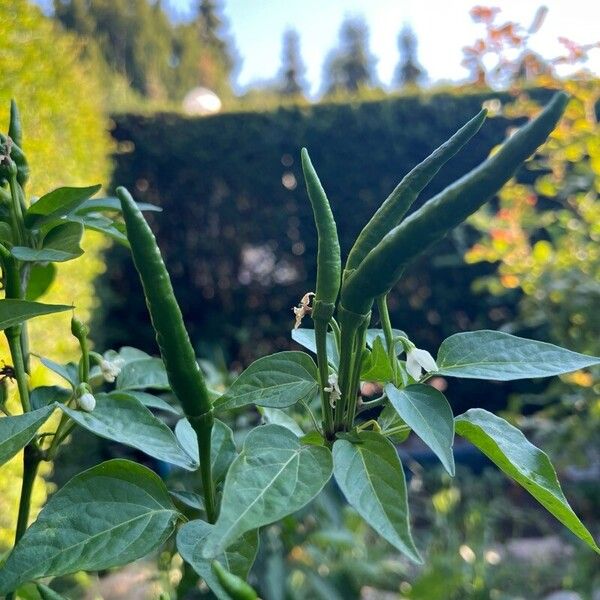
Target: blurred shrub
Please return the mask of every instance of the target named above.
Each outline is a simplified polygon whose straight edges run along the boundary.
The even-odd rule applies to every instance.
[[[520,299],[513,329],[538,329],[537,335],[578,351],[600,355],[600,245],[600,87],[598,78],[582,69],[590,51],[600,43],[584,45],[559,37],[564,52],[555,58],[539,57],[528,50],[532,30],[525,36],[523,27],[510,23],[512,30],[520,32],[515,39],[506,24],[498,24],[498,11],[484,13],[485,34],[478,47],[492,73],[496,64],[510,74],[516,99],[498,110],[504,117],[532,116],[539,106],[523,89],[523,78],[528,72],[530,83],[566,90],[572,97],[563,119],[535,160],[531,162],[528,176],[505,187],[500,194],[497,207],[484,207],[471,221],[484,236],[465,254],[469,263],[493,262],[498,269],[476,283],[476,289],[505,298],[517,295]],[[533,428],[541,444],[555,454],[559,464],[584,466],[588,471],[570,473],[597,480],[600,447],[592,441],[600,439],[600,386],[589,372],[578,372],[563,377],[571,386],[556,380],[543,396],[529,395],[514,398],[511,408],[514,418]],[[566,82],[557,73],[565,64],[580,69]],[[514,58],[516,49],[518,57],[527,57],[527,71],[522,68],[523,58]],[[521,418],[523,411],[535,414],[531,419]]]
[[[108,156],[110,145],[102,99],[102,88],[92,69],[79,61],[79,47],[73,38],[59,31],[54,23],[43,15],[39,9],[22,0],[0,3],[0,129],[7,131],[9,100],[15,97],[21,110],[24,133],[24,149],[29,157],[32,179],[27,188],[28,194],[39,195],[61,185],[80,185],[107,181],[109,169]],[[97,253],[101,246],[97,237],[86,239],[87,252],[82,259],[60,266],[60,286],[54,286],[44,299],[48,301],[73,302],[80,318],[88,318],[92,302],[91,280],[103,269]],[[61,360],[67,359],[76,347],[69,334],[69,315],[40,319],[31,325],[33,351]],[[19,455],[0,470],[0,550],[12,542],[12,532],[16,519],[16,501],[21,461]],[[42,486],[38,484],[35,495],[35,508],[40,507],[45,493]],[[2,335],[0,358],[10,363],[8,350]]]

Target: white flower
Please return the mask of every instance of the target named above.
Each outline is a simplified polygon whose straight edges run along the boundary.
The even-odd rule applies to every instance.
[[[299,305],[292,309],[296,317],[294,329],[298,329],[304,316],[311,313],[312,309],[310,305],[311,299],[315,295],[312,291],[304,295],[300,301]]]
[[[341,391],[339,387],[337,374],[333,373],[329,375],[328,380],[329,386],[323,388],[325,392],[330,392],[329,402],[332,408],[335,408],[337,402],[341,397]]]
[[[103,359],[100,363],[100,367],[104,378],[108,383],[113,383],[117,377],[120,373],[125,361],[121,358],[117,358],[111,361]]]
[[[409,375],[414,379],[418,381],[421,378],[422,370],[428,372],[437,371],[438,367],[435,361],[429,352],[425,350],[413,347],[407,351],[406,369]]]
[[[87,392],[77,398],[77,403],[79,407],[84,411],[88,412],[92,412],[96,405],[96,401],[94,396],[91,393]]]

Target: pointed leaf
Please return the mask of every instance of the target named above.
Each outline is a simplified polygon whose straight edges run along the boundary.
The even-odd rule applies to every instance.
[[[452,448],[454,437],[454,420],[452,410],[445,396],[438,390],[428,385],[420,384],[411,385],[399,390],[391,384],[387,384],[385,388],[385,392],[397,413],[436,455],[450,475],[454,476],[455,471],[454,458]]]
[[[116,222],[109,218],[99,214],[82,214],[74,213],[67,216],[66,219],[71,222],[78,223],[87,229],[105,234],[112,239],[128,247],[129,243],[126,234],[120,229],[120,223]]]
[[[292,330],[291,336],[294,341],[316,355],[316,342],[314,329],[302,328]],[[328,332],[326,342],[328,362],[332,367],[337,369],[339,362],[339,355],[334,335]]]
[[[387,352],[383,344],[383,340],[377,335],[373,341],[372,349],[362,364],[360,378],[365,381],[389,382],[393,380],[393,372]]]
[[[224,478],[231,463],[237,455],[237,452],[233,437],[233,432],[227,425],[218,419],[214,419],[211,437],[211,457],[212,477],[216,484]],[[188,420],[184,418],[178,422],[175,429],[175,433],[181,445],[194,461],[199,464],[199,456],[198,439],[196,434]]]
[[[30,392],[30,403],[33,411],[34,410],[56,403],[62,403],[70,399],[72,395],[72,391],[68,389],[57,386],[39,386]]]
[[[11,253],[19,260],[29,262],[64,262],[78,257],[83,254],[80,244],[83,233],[83,226],[78,223],[71,223],[67,222],[59,225],[50,230],[43,240],[41,248],[33,248],[21,246],[16,246],[12,248]]]
[[[441,344],[436,362],[439,368],[438,374],[447,376],[504,381],[557,375],[600,364],[600,358],[577,353],[551,344],[522,338],[496,331],[484,330],[472,332],[460,333],[450,336]]]
[[[411,431],[409,426],[400,417],[395,409],[388,403],[381,412],[377,420],[380,427],[382,429],[381,433],[395,444],[403,443],[408,437]],[[396,430],[402,426],[402,429],[393,433],[388,433],[391,431]]]
[[[8,461],[32,440],[38,430],[48,418],[55,408],[53,404],[21,415],[12,416],[8,416],[0,418],[0,466]]]
[[[61,409],[77,423],[89,431],[99,436],[137,449],[153,457],[192,471],[198,469],[198,461],[193,459],[183,448],[171,430],[137,399],[126,393],[117,393],[105,394],[95,394],[96,406],[92,412],[77,410],[64,405],[59,405]]]
[[[266,425],[254,428],[245,439],[243,450],[230,467],[225,481],[222,504],[218,519],[203,548],[203,556],[207,558],[217,556],[244,533],[276,521],[300,509],[316,496],[330,478],[332,469],[331,452],[326,448],[301,444],[297,437],[286,428],[276,425]]]
[[[385,335],[382,329],[367,329],[366,334],[366,344],[372,349],[376,338],[379,337],[385,346]],[[397,329],[392,329],[392,333],[394,338],[399,337],[408,337],[404,331]],[[396,344],[396,353],[398,354],[402,353],[404,349],[402,344],[398,341]]]
[[[29,207],[25,218],[28,226],[37,226],[46,221],[53,220],[65,215],[94,195],[101,188],[100,184],[92,186],[79,188],[73,187],[62,187],[54,190],[43,196]]]
[[[30,275],[25,295],[25,299],[31,301],[35,301],[46,292],[55,280],[56,272],[56,266],[51,263],[46,264],[37,264],[31,265]]]
[[[264,407],[260,407],[259,411],[261,414],[265,423],[280,425],[287,428],[300,438],[305,433],[292,416],[289,415],[282,410],[274,408]]]
[[[183,525],[178,532],[177,539],[177,549],[181,555],[205,581],[213,593],[221,600],[234,600],[221,586],[211,567],[212,559],[207,559],[202,556],[203,547],[214,526],[200,520],[194,520]],[[246,579],[256,557],[259,541],[257,530],[252,530],[245,534],[216,558],[228,571],[241,578]]]
[[[115,197],[106,197],[102,198],[92,198],[80,204],[75,211],[78,214],[82,214],[90,212],[101,212],[105,211],[116,212],[121,212],[121,204],[119,199]],[[161,212],[162,208],[153,204],[137,202],[137,206],[142,211],[148,211]]]
[[[116,387],[119,390],[137,390],[149,388],[160,390],[166,390],[170,389],[168,378],[163,361],[159,358],[146,358],[139,360],[134,360],[125,364],[117,378]]]
[[[45,577],[69,574],[80,570],[95,571],[129,563],[146,555],[160,546],[172,533],[178,514],[163,483],[157,475],[145,467],[129,461],[119,459],[106,462],[77,475],[53,496],[42,510],[38,518],[27,530],[0,570],[0,595],[14,589],[22,583]]]
[[[63,596],[54,591],[50,587],[43,584],[38,584],[36,586],[42,600],[68,600]]]
[[[554,469],[546,454],[528,441],[522,432],[501,418],[482,409],[471,409],[456,418],[456,433],[468,440],[478,448],[506,474],[522,486],[553,515],[570,530],[597,552],[600,553],[600,549],[591,535],[572,510],[562,491]]]
[[[382,435],[373,431],[364,431],[359,433],[360,443],[352,443],[344,439],[337,439],[333,446],[334,476],[348,502],[363,518],[371,527],[396,548],[417,563],[423,562],[411,536],[405,477],[400,460],[393,445]]]
[[[182,490],[177,491],[169,490],[170,495],[182,504],[187,507],[196,510],[205,511],[204,498],[199,494]]]
[[[284,408],[302,400],[311,400],[318,392],[318,377],[317,368],[310,356],[303,352],[291,351],[285,351],[261,358],[250,365],[234,382],[227,392],[213,403],[216,409],[221,410],[237,408],[250,404],[278,408]]]
[[[70,383],[75,388],[79,383],[78,367],[72,362],[62,365],[45,357],[40,357],[40,361],[49,369],[57,374]]]
[[[182,411],[180,407],[171,404],[162,398],[146,392],[134,390],[128,390],[126,393],[140,401],[146,407],[171,413],[181,417]],[[116,392],[110,392],[109,395],[110,395]],[[121,393],[120,391],[115,393]]]
[[[19,324],[38,316],[60,312],[73,309],[73,306],[46,304],[16,299],[0,299],[0,331]]]

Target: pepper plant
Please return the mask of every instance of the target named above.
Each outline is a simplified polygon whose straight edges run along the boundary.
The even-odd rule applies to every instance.
[[[476,134],[486,118],[483,110],[402,180],[358,236],[343,268],[333,213],[306,150],[302,150],[302,163],[318,232],[317,278],[315,292],[307,293],[295,309],[297,325],[310,314],[315,328],[295,328],[291,337],[312,352],[288,351],[261,358],[248,367],[223,395],[209,390],[200,369],[156,241],[141,211],[153,207],[137,204],[125,188],[117,188],[117,198],[92,199],[99,187],[58,189],[30,204],[24,192],[27,169],[14,105],[9,136],[2,136],[0,252],[5,296],[0,302],[0,322],[10,345],[12,364],[6,373],[16,380],[23,414],[0,418],[0,458],[3,462],[24,449],[24,477],[15,546],[0,568],[0,593],[12,599],[20,585],[81,570],[101,570],[125,564],[156,550],[176,532],[176,547],[181,556],[220,599],[256,598],[245,580],[257,554],[260,528],[299,510],[316,497],[332,476],[347,500],[373,529],[415,563],[423,561],[411,535],[405,476],[396,448],[412,431],[427,444],[450,474],[454,474],[453,442],[455,433],[470,441],[578,537],[599,553],[595,540],[569,506],[547,456],[506,421],[480,408],[455,417],[445,395],[427,383],[434,376],[478,378],[498,381],[556,375],[600,364],[600,359],[499,332],[485,331],[455,334],[443,342],[435,359],[389,322],[386,297],[408,263],[490,199],[550,134],[564,110],[567,97],[559,92],[537,117],[517,131],[486,161],[405,218],[414,200],[440,168]],[[72,308],[35,302],[52,263],[81,255],[79,243],[84,227],[103,231],[130,248],[143,288],[161,356],[159,360],[131,347],[99,354],[88,349],[86,326],[73,317],[72,332],[82,349],[79,364],[59,365],[44,357],[39,360],[69,385],[28,389],[30,352],[25,323],[36,316]],[[110,460],[78,474],[54,495],[28,528],[31,483],[39,462],[53,459],[75,426],[132,447],[189,472],[186,490],[169,490],[153,471],[130,460]],[[256,405],[266,422],[252,429],[237,449],[231,429],[218,417]],[[286,410],[296,405],[313,415],[313,430],[302,430]],[[380,385],[382,396],[370,400],[361,396],[361,381]],[[55,410],[62,416],[55,430],[39,432]],[[157,414],[162,410],[178,419],[173,432]],[[376,305],[382,328],[370,328],[371,310]],[[168,403],[155,392],[171,392],[178,403]],[[377,420],[363,417],[374,408],[381,409]],[[41,596],[54,592],[38,582]]]

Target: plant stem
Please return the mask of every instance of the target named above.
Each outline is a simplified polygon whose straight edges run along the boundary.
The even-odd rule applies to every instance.
[[[327,332],[328,324],[325,320],[319,319],[314,319],[318,369],[319,373],[320,392],[324,423],[324,428],[327,439],[333,439],[334,433],[334,427],[333,410],[329,401],[330,393],[326,392],[324,388],[328,386],[328,381],[329,373],[327,351]]]
[[[203,415],[195,417],[188,417],[198,438],[200,465],[200,471],[204,501],[207,519],[208,523],[214,523],[218,515],[214,482],[212,476],[211,451],[211,442],[213,422],[212,410]]]
[[[31,409],[28,386],[27,375],[23,358],[21,342],[21,333],[19,325],[6,330],[6,334],[15,373],[16,380],[23,412],[29,412]]]
[[[395,384],[397,384],[398,378],[398,364],[395,349],[395,343],[387,303],[387,295],[383,295],[377,298],[377,306],[386,343],[386,348],[391,365]]]
[[[358,412],[359,414],[363,412],[382,405],[386,403],[387,397],[386,393],[381,395],[381,396],[375,399],[370,401],[362,402],[358,408]]]
[[[348,323],[347,327],[342,324],[341,330],[340,359],[338,381],[340,386],[341,396],[335,409],[335,416],[334,423],[335,431],[340,431],[345,417],[346,408],[350,391],[352,371],[353,352],[354,342],[359,324],[352,323]]]
[[[26,531],[29,519],[32,491],[40,461],[39,450],[33,441],[24,447],[23,462],[23,473],[21,490],[14,546],[18,543]],[[13,600],[15,597],[15,592],[11,592],[6,596],[6,600]]]
[[[362,356],[365,343],[366,332],[368,323],[366,320],[360,327],[357,333],[353,355],[352,375],[350,381],[350,392],[348,398],[348,406],[346,420],[346,429],[349,430],[352,428],[356,414],[356,409],[358,401],[360,382],[360,373],[362,362]]]

